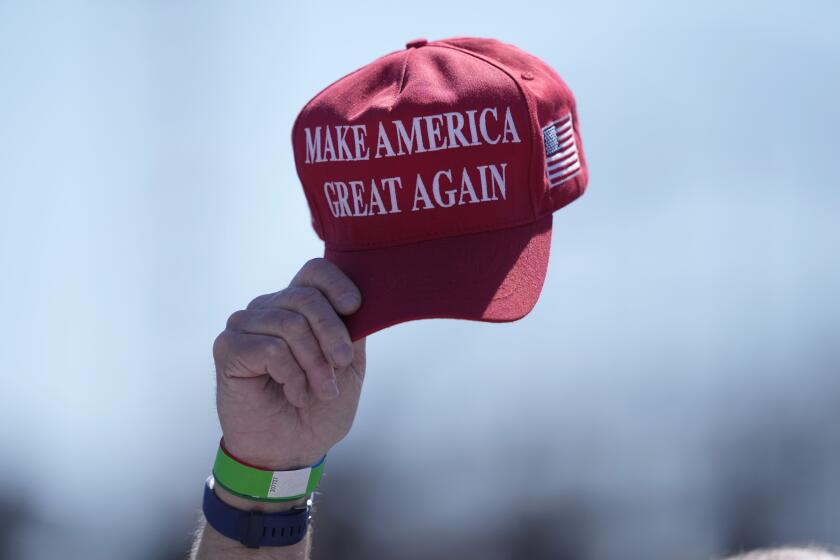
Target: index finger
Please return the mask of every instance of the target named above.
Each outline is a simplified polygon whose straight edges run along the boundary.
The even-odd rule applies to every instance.
[[[346,315],[355,312],[361,304],[361,295],[359,290],[346,274],[328,260],[321,258],[314,258],[307,262],[300,270],[291,281],[290,286],[316,288],[326,296],[330,303],[339,314]]]

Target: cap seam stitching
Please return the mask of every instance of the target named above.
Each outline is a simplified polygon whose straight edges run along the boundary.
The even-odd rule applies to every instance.
[[[401,94],[405,86],[405,78],[407,73],[407,69],[410,56],[415,49],[408,49],[405,56],[402,67],[399,86],[397,91],[397,95]],[[396,97],[395,95],[394,102],[389,109],[393,109],[393,107],[396,103]]]
[[[345,246],[336,245],[325,240],[325,247],[330,250],[344,252],[352,252],[369,250],[374,249],[383,249],[396,246],[402,246],[455,237],[465,236],[509,229],[529,224],[532,224],[552,214],[548,214],[533,219],[526,219],[516,220],[472,230],[466,229],[451,231],[453,230],[440,230],[425,234],[435,236],[430,238],[420,239],[413,239],[407,240],[403,239],[393,240],[383,245],[374,243],[362,244],[357,244],[356,248],[349,248]]]

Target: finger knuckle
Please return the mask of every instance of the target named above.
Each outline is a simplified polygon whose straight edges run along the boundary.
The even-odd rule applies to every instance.
[[[301,314],[294,312],[285,312],[280,315],[279,320],[279,325],[282,331],[290,333],[290,334],[299,335],[305,332],[309,329],[309,325],[307,319]]]
[[[328,261],[321,257],[317,257],[308,260],[303,266],[302,269],[308,272],[315,272],[323,268]]]
[[[282,339],[278,339],[266,347],[265,354],[265,362],[270,370],[274,372],[276,376],[283,377],[287,377],[297,369],[297,364],[288,345]]]
[[[272,361],[276,361],[279,359],[284,359],[288,356],[289,348],[286,342],[278,338],[274,338],[266,342],[263,349],[268,360]]]
[[[230,315],[226,323],[226,327],[229,329],[236,329],[242,324],[246,317],[248,313],[246,310],[238,310]]]
[[[308,307],[319,303],[323,297],[318,289],[311,287],[300,287],[292,290],[290,296],[291,301],[298,307]]]
[[[311,315],[311,319],[313,323],[313,327],[319,331],[326,333],[331,336],[336,336],[340,335],[340,331],[338,327],[336,317],[323,310],[319,310]]]
[[[247,305],[247,309],[252,309],[260,307],[274,294],[263,294],[255,298]]]
[[[320,351],[311,357],[311,373],[318,377],[327,378],[334,374],[334,369],[332,365]]]
[[[230,332],[226,330],[220,333],[214,340],[212,350],[214,359],[217,361],[221,361],[228,352],[230,345]]]

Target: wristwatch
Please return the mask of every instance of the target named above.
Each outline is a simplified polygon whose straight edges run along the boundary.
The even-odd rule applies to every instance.
[[[305,537],[309,523],[312,500],[311,495],[304,506],[298,506],[289,511],[272,513],[240,510],[229,505],[221,500],[214,491],[214,476],[209,476],[205,484],[203,503],[203,510],[206,520],[217,532],[250,548],[257,548],[265,546],[288,546],[298,543]]]

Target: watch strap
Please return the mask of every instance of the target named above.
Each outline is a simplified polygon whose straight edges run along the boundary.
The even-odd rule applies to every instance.
[[[207,521],[217,532],[250,548],[293,545],[303,540],[306,534],[310,517],[310,505],[298,507],[286,512],[274,512],[246,511],[235,508],[224,502],[218,497],[213,489],[214,480],[212,476],[206,480],[203,501],[203,512]]]

